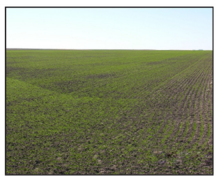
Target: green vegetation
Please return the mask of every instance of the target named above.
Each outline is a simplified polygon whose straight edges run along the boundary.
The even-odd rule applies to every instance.
[[[213,174],[212,153],[212,51],[139,51],[117,50],[82,50],[78,51],[64,50],[6,50],[6,174]]]

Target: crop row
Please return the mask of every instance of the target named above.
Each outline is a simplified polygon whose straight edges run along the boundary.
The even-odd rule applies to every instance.
[[[74,52],[69,51],[56,53],[52,51],[44,51],[41,55],[39,51],[13,52],[6,54],[9,58],[7,62],[6,109],[7,173],[18,174],[152,174],[176,174],[211,173],[212,167],[205,154],[210,154],[212,150],[212,88],[211,81],[212,67],[211,52],[162,51],[158,53],[151,51],[147,52],[99,51]]]

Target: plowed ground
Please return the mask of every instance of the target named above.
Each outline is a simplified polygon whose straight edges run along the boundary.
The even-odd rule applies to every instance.
[[[213,101],[213,69],[212,51],[92,51],[8,50],[6,56],[6,174],[213,174]]]

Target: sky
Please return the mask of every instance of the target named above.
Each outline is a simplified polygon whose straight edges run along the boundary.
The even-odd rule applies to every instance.
[[[6,48],[27,48],[50,49],[148,49],[167,50],[171,49],[176,50],[194,50],[199,49],[208,50],[212,50],[212,8],[6,8]]]

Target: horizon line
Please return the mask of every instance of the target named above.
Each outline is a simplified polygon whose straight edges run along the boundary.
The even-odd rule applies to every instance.
[[[6,48],[6,50],[186,50],[186,51],[190,50],[194,51],[199,50],[208,51],[212,51],[212,49],[79,49],[63,48]]]

